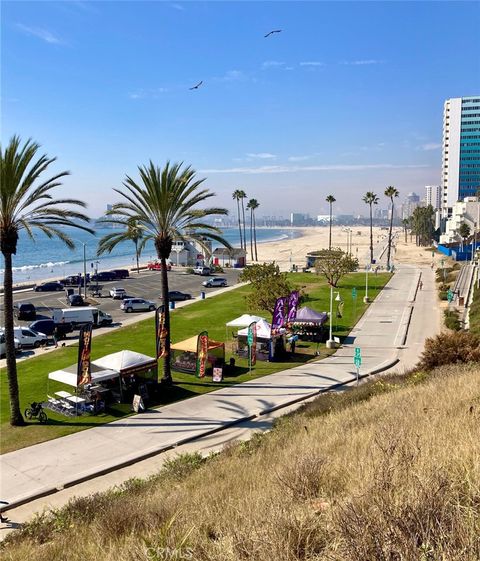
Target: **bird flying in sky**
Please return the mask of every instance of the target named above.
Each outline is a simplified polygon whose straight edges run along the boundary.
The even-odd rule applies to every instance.
[[[194,86],[189,88],[189,90],[194,90],[199,88],[203,83],[203,81],[200,81],[199,83]]]
[[[273,30],[271,31],[265,35],[264,34],[264,38],[266,38],[273,34],[282,32],[282,30]]]

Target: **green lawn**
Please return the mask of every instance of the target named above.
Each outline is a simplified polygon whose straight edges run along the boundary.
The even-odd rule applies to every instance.
[[[171,316],[171,327],[173,342],[177,342],[207,330],[210,338],[226,342],[226,362],[233,356],[231,330],[226,330],[225,323],[246,312],[256,313],[270,320],[270,316],[258,310],[248,310],[245,297],[250,288],[245,286],[210,299],[204,300],[174,311]],[[130,404],[121,404],[111,407],[106,414],[95,416],[85,416],[74,419],[64,417],[48,411],[49,421],[47,425],[41,425],[34,421],[25,427],[15,428],[9,425],[9,408],[6,369],[0,371],[0,440],[2,454],[10,451],[115,420],[130,413]],[[236,358],[235,375],[227,377],[222,383],[213,383],[210,378],[198,379],[191,375],[173,372],[174,386],[166,392],[160,404],[168,403],[297,366],[315,358],[314,353],[318,344],[299,341],[294,355],[286,362],[258,362],[250,375],[246,360]],[[30,402],[46,400],[47,388],[50,395],[66,386],[48,380],[48,373],[74,364],[77,359],[77,346],[72,346],[59,349],[17,364],[22,411]],[[94,338],[92,344],[92,360],[123,349],[127,349],[153,356],[155,351],[154,319],[152,313],[152,318]],[[346,336],[367,307],[363,303],[365,274],[358,273],[346,276],[339,285],[339,292],[345,303],[343,317],[334,324],[334,335],[341,337]],[[298,287],[302,287],[307,296],[302,305],[306,305],[318,311],[329,311],[329,288],[323,279],[313,274],[298,273],[290,275],[290,279]],[[389,274],[369,275],[369,296],[373,299],[390,278]],[[323,344],[319,348],[322,357],[330,353]],[[352,298],[352,287],[357,287],[357,296],[355,304]]]

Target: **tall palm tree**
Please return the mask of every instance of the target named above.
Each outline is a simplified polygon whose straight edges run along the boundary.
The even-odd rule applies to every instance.
[[[402,223],[404,230],[405,243],[407,243],[407,237],[408,229],[410,222],[409,218],[404,218],[403,220],[402,218]]]
[[[232,197],[233,199],[237,201],[237,213],[239,232],[241,249],[243,249],[244,247],[242,235],[241,219],[240,214],[240,207],[241,191],[237,189],[233,192]],[[245,248],[246,250],[246,242],[245,244]]]
[[[227,215],[228,211],[223,208],[212,207],[206,208],[197,208],[215,194],[200,186],[206,179],[197,179],[194,171],[190,166],[182,167],[183,163],[170,164],[168,161],[162,169],[150,161],[148,165],[138,167],[140,181],[136,181],[127,175],[123,183],[124,189],[113,189],[126,200],[115,204],[103,221],[112,224],[123,224],[129,220],[136,220],[143,233],[141,248],[150,240],[153,240],[157,255],[161,262],[161,288],[164,307],[164,317],[166,333],[162,383],[170,385],[172,382],[170,364],[170,325],[167,269],[166,264],[171,253],[173,240],[194,241],[207,251],[207,240],[214,240],[231,249],[230,245],[221,235],[221,230],[204,222],[203,219],[212,215]],[[100,246],[106,242],[104,237],[100,242]]]
[[[86,215],[57,205],[69,205],[85,207],[85,203],[75,199],[53,199],[51,190],[60,185],[59,179],[70,174],[66,171],[61,172],[48,179],[40,177],[57,158],[49,158],[45,155],[37,156],[40,145],[29,139],[21,146],[21,137],[13,136],[5,150],[0,145],[0,248],[4,258],[4,328],[10,407],[10,424],[16,426],[24,425],[24,420],[21,414],[14,344],[13,297],[12,256],[16,254],[20,231],[24,230],[29,237],[34,240],[34,231],[39,230],[50,238],[58,238],[70,248],[74,248],[74,244],[70,237],[57,226],[75,227],[91,232],[93,231],[80,223],[90,221]]]
[[[246,236],[246,229],[245,212],[244,199],[247,198],[245,191],[241,190],[239,190],[239,197],[241,201],[242,212],[243,224],[243,233],[244,245],[245,253],[247,253]]]
[[[335,201],[336,203],[336,200],[333,195],[328,195],[326,198],[326,202],[328,202],[330,206],[329,209],[329,217],[330,215],[329,222],[329,250],[331,250],[332,226],[332,206]]]
[[[122,221],[122,230],[108,234],[101,239],[98,246],[97,255],[100,255],[104,253],[110,253],[116,246],[118,244],[125,241],[132,241],[135,246],[135,252],[137,269],[137,273],[139,273],[139,258],[144,247],[143,232],[141,227],[135,218],[129,218]]]
[[[260,205],[256,199],[250,199],[247,205],[247,209],[250,209],[251,213],[251,228],[252,226],[252,221],[253,223],[253,234],[255,254],[255,261],[258,261],[257,245],[256,234],[256,230],[255,211]],[[253,251],[252,253],[252,260],[253,258]]]
[[[374,259],[373,258],[373,217],[372,204],[378,204],[379,200],[378,196],[372,192],[367,192],[363,198],[362,201],[369,205],[370,219],[370,263],[372,264]]]
[[[391,202],[391,212],[390,221],[388,242],[387,261],[387,269],[390,269],[391,248],[392,244],[392,233],[394,213],[394,198],[399,197],[399,191],[393,186],[388,186],[384,193],[386,197],[390,198]]]

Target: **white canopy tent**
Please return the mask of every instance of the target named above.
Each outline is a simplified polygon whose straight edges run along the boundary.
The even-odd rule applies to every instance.
[[[263,317],[247,314],[243,314],[243,315],[225,324],[228,327],[236,327],[240,328],[247,327],[253,322],[257,322],[261,320],[265,321]]]
[[[123,350],[100,358],[92,362],[92,367],[94,366],[99,368],[115,370],[121,373],[133,372],[139,369],[144,369],[149,367],[156,368],[157,366],[157,362],[153,357],[129,350]]]
[[[77,363],[64,369],[49,373],[48,379],[60,382],[73,387],[77,388]],[[92,363],[91,365],[92,383],[96,383],[107,380],[114,379],[119,377],[119,372],[114,370],[101,368]]]
[[[262,339],[271,339],[271,325],[263,318],[256,322],[256,334],[257,338]],[[248,336],[248,327],[245,328],[238,331],[239,336]]]

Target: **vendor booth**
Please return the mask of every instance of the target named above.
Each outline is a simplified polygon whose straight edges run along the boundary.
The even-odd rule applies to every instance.
[[[198,336],[194,336],[181,342],[177,343],[171,345],[171,365],[172,369],[182,372],[195,374],[197,366]],[[208,349],[206,363],[206,374],[212,375],[214,368],[223,368],[225,361],[225,343],[208,339]]]
[[[264,319],[260,318],[256,323],[256,356],[257,360],[268,361],[270,356],[271,330],[271,325]],[[248,327],[238,330],[237,339],[237,354],[241,357],[248,358]]]
[[[292,329],[301,339],[319,342],[326,333],[324,325],[328,320],[328,314],[324,312],[318,312],[306,306],[299,309],[295,319],[292,323]]]

